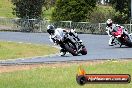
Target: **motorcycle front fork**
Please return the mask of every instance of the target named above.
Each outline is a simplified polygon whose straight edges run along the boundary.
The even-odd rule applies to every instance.
[[[84,45],[79,43],[76,44],[78,53],[82,50],[83,47],[84,49]]]

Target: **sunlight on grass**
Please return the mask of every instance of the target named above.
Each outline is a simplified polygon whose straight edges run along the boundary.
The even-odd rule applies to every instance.
[[[26,57],[41,56],[52,54],[54,54],[58,52],[58,51],[57,49],[47,45],[41,45],[27,44],[20,43],[8,42],[0,42],[0,60],[9,59],[22,58]]]
[[[11,0],[0,0],[0,16],[3,17],[14,18],[15,16],[11,13],[13,12],[12,7],[13,9],[13,3],[12,5]]]
[[[71,64],[66,66],[66,65],[62,63],[58,66],[54,65],[55,66],[51,65],[51,66],[49,65],[48,67],[46,66],[45,65],[38,68],[33,69],[24,71],[18,71],[7,73],[1,73],[0,76],[0,88],[81,88],[79,87],[88,88],[131,88],[132,84],[132,83],[128,84],[89,84],[82,86],[81,86],[76,83],[76,79],[77,69],[79,65],[80,64]],[[86,64],[88,63],[83,64],[83,67],[89,75],[90,73],[95,74],[93,73],[99,74],[116,73],[120,74],[124,73],[132,75],[132,61],[118,62],[106,61],[108,62],[92,65]]]

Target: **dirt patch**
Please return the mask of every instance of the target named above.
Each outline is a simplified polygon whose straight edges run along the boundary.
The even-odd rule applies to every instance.
[[[3,26],[5,25],[0,25],[0,30],[11,30],[11,27]]]
[[[11,66],[8,65],[6,66],[0,66],[0,73],[7,72],[12,72],[22,70],[28,70],[42,66],[40,65],[9,65]]]
[[[109,61],[116,62],[121,62],[125,63],[124,62],[126,63],[131,60],[96,60],[94,61],[79,61],[65,62],[61,62],[50,64],[39,64],[25,65],[12,65],[0,66],[0,73],[9,72],[11,72],[23,70],[28,70],[37,68],[42,67],[50,67],[54,68],[61,67],[68,67],[72,65],[79,65],[77,66],[82,65],[83,65],[87,66],[92,65],[102,64]]]

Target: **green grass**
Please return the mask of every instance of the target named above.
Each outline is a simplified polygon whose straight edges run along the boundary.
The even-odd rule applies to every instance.
[[[58,66],[41,66],[40,68],[36,68],[31,70],[19,71],[7,73],[1,73],[0,76],[0,88],[130,88],[132,87],[132,83],[128,84],[87,84],[83,86],[78,85],[76,82],[76,77],[77,71],[79,64],[71,64],[66,66],[62,66],[65,64],[61,64]],[[106,61],[108,62],[97,64],[91,65],[87,63],[88,64],[83,64],[83,68],[85,69],[88,74],[95,74],[93,73],[100,74],[105,74],[109,73],[116,74],[120,74],[125,73],[123,74],[128,74],[132,75],[132,61],[121,61],[123,62],[117,61],[118,62],[110,61]]]
[[[13,12],[12,7],[13,9],[13,3],[12,5],[11,0],[0,0],[0,17],[5,17],[12,18],[16,17],[11,13]]]
[[[47,45],[42,45],[28,44],[21,43],[7,42],[0,42],[0,60],[11,59],[20,58],[29,57],[38,56],[42,56],[50,54],[54,54],[58,52],[58,51],[57,49]]]

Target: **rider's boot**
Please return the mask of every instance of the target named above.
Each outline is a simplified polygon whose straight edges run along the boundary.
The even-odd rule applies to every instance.
[[[64,56],[66,53],[65,49],[61,49],[60,52],[60,56]]]
[[[109,40],[109,46],[113,46],[114,44],[114,38],[112,36]]]

